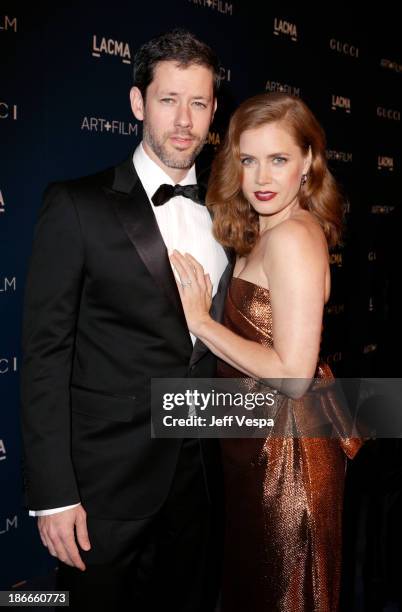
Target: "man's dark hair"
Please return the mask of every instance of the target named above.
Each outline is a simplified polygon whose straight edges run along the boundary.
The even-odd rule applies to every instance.
[[[134,58],[134,86],[138,87],[145,101],[146,90],[154,78],[154,70],[157,63],[163,61],[175,61],[181,67],[186,67],[195,64],[204,66],[210,69],[213,75],[213,84],[214,96],[216,97],[219,84],[219,61],[217,56],[211,48],[205,43],[196,38],[194,34],[183,29],[175,29],[152,39],[140,47]]]

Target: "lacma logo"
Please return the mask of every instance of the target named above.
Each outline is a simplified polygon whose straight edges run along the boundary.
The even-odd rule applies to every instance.
[[[221,142],[220,134],[217,132],[209,132],[207,137],[206,142],[207,145],[211,145],[215,147],[219,146]]]
[[[282,92],[299,97],[301,96],[301,91],[300,87],[294,86],[288,84],[284,84],[279,82],[267,80],[265,88],[266,90],[271,92],[275,92],[277,91]]]
[[[0,191],[0,214],[5,212],[5,202],[2,193],[1,189]]]
[[[138,131],[138,124],[133,124],[133,123],[96,117],[91,117],[85,116],[82,121],[81,130],[85,130],[91,132],[104,132],[126,136],[137,135]]]
[[[3,16],[0,21],[0,31],[4,30],[5,31],[12,30],[17,33],[17,18],[15,17]]]
[[[384,169],[389,171],[393,171],[394,167],[394,159],[391,157],[382,156],[378,156],[378,170],[380,170]]]
[[[298,39],[297,29],[296,24],[294,24],[285,20],[274,17],[274,28],[273,33],[278,36],[282,34],[283,35],[291,38],[292,41],[296,42]]]
[[[4,442],[1,438],[0,441],[0,461],[6,459],[6,449],[4,443]]]
[[[351,112],[351,102],[350,98],[345,97],[332,94],[331,107],[331,109],[334,110],[340,109],[345,111],[348,114],[352,113]]]
[[[96,57],[100,58],[102,54],[114,56],[119,56],[124,64],[131,64],[131,56],[130,51],[129,44],[109,38],[103,37],[98,40],[97,36],[93,34],[92,55]]]
[[[359,56],[359,48],[346,42],[342,42],[335,39],[331,38],[329,44],[331,49],[340,53],[351,57],[358,58]]]

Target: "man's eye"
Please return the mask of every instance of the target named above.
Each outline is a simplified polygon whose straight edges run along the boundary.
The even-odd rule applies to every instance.
[[[198,101],[194,101],[194,105],[200,108],[204,108],[203,109],[207,108],[207,105],[205,103]]]
[[[161,99],[161,102],[166,103],[173,103],[174,101],[174,99],[172,98],[165,98]]]

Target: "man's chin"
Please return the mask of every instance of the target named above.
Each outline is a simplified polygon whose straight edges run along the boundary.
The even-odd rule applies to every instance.
[[[193,165],[196,154],[191,155],[188,151],[184,151],[182,155],[178,155],[176,150],[175,154],[167,154],[163,161],[167,166],[171,168],[182,169],[189,169]]]
[[[165,165],[173,169],[190,169],[194,162],[194,160],[174,160],[171,159],[164,161]]]

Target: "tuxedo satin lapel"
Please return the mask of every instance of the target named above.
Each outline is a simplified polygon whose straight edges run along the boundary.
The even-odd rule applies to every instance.
[[[131,158],[115,169],[115,175],[112,188],[107,190],[113,197],[117,214],[123,228],[154,280],[170,301],[184,326],[187,327],[183,310],[175,279],[170,264],[166,248],[150,203],[141,182],[136,173]]]
[[[229,262],[220,280],[217,292],[214,297],[210,312],[212,318],[216,321],[221,322],[223,318],[223,314],[228,287],[233,274],[235,259],[230,253]],[[193,351],[190,360],[190,367],[196,363],[209,350],[201,340],[197,339],[194,345]]]
[[[110,186],[111,190],[123,194],[130,194],[133,189],[135,185],[139,180],[138,176],[133,165],[132,155],[123,162],[114,168],[114,172],[113,181]]]

